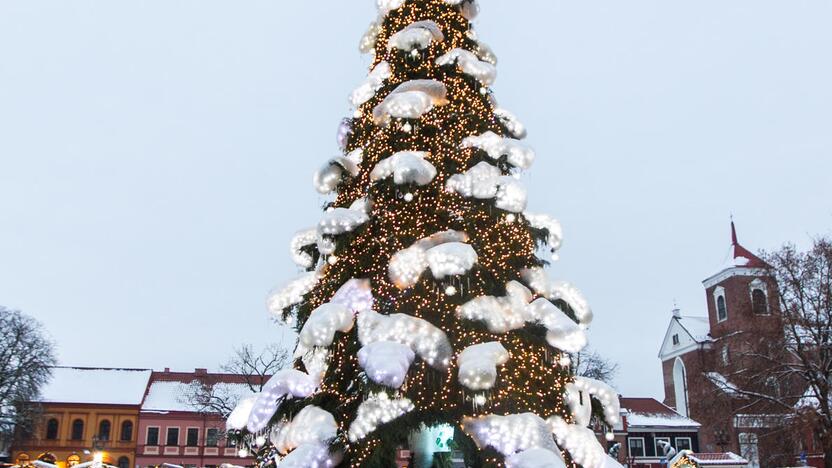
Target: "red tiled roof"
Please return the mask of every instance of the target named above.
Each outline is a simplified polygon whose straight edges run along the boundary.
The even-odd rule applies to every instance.
[[[622,408],[634,413],[653,414],[659,414],[676,415],[677,413],[672,409],[652,398],[635,398],[623,397],[619,399]]]

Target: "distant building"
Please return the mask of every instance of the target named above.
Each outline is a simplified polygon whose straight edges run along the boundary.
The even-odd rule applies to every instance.
[[[252,394],[243,376],[227,374],[211,374],[205,369],[197,369],[193,373],[171,372],[167,369],[163,372],[154,372],[151,377],[149,388],[140,410],[136,468],[154,467],[169,464],[190,468],[215,468],[223,464],[249,466],[254,464],[253,458],[239,458],[237,449],[225,438],[225,420],[220,416],[199,411],[187,398],[189,387],[194,383],[211,387],[216,396],[248,397]]]
[[[43,413],[40,424],[32,434],[18,434],[13,447],[11,461],[24,464],[39,459],[51,459],[61,468],[68,468],[80,463],[91,461],[95,452],[101,453],[103,462],[121,468],[130,468],[134,466],[136,447],[136,435],[140,409],[151,374],[151,370],[135,369],[106,369],[57,367],[53,369],[52,379],[42,390],[42,397],[38,402],[41,406]]]
[[[727,261],[718,271],[703,281],[708,307],[708,316],[684,316],[676,309],[667,329],[659,355],[662,362],[666,404],[684,416],[690,417],[701,423],[700,439],[703,452],[732,452],[749,461],[752,468],[763,466],[789,466],[795,463],[797,449],[788,445],[791,441],[776,430],[783,427],[786,419],[781,409],[770,404],[750,404],[737,393],[738,388],[730,377],[754,369],[761,361],[749,358],[756,347],[779,341],[784,332],[780,314],[776,283],[764,261],[739,244],[735,227],[732,222],[731,247]],[[771,393],[780,382],[760,381],[747,390]]]

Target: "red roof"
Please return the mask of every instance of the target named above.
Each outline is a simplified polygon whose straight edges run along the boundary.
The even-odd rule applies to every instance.
[[[731,222],[732,238],[732,253],[735,266],[736,265],[751,268],[770,268],[770,266],[764,261],[744,247],[739,244],[735,225],[733,221]]]
[[[657,414],[678,415],[675,411],[662,403],[652,398],[635,398],[623,397],[619,399],[622,408],[634,413],[651,414]]]

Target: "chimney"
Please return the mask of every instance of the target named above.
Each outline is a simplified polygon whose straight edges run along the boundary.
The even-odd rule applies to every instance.
[[[204,368],[196,368],[195,371],[195,375],[198,376],[205,376],[208,374],[208,370]]]
[[[170,368],[166,367],[165,369],[164,367],[164,373],[170,373]]]

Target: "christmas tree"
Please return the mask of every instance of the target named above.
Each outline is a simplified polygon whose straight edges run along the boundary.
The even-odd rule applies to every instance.
[[[238,432],[244,450],[256,452],[260,466],[395,466],[396,449],[414,448],[427,436],[451,433],[437,441],[464,455],[467,466],[557,467],[582,465],[587,468],[616,466],[588,427],[593,416],[608,426],[617,422],[619,411],[617,393],[602,383],[573,376],[569,356],[585,347],[592,313],[581,293],[567,282],[550,280],[544,269],[549,260],[538,255],[546,247],[555,258],[563,233],[555,218],[526,212],[527,195],[517,175],[532,165],[535,153],[521,142],[527,132],[514,115],[498,106],[489,88],[496,78],[496,55],[476,36],[470,22],[479,11],[474,0],[378,0],[380,14],[360,43],[362,51],[375,54],[369,77],[350,95],[355,114],[338,129],[342,155],[326,163],[313,179],[317,191],[335,195],[316,227],[297,234],[290,247],[294,261],[308,271],[269,297],[271,313],[298,329],[295,367],[274,375],[263,392],[242,402],[229,419],[229,428]]]

